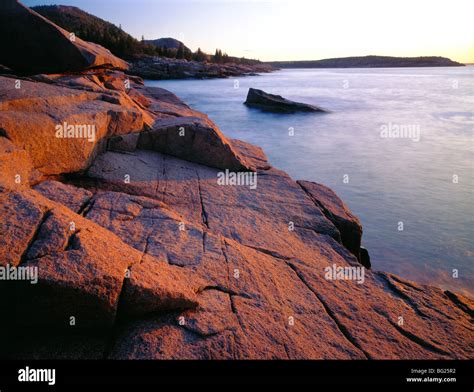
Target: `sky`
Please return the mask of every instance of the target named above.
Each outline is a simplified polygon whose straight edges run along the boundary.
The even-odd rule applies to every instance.
[[[410,56],[443,56],[465,63],[474,63],[474,0],[425,1],[417,0],[220,0],[22,0],[23,5],[63,4],[76,6],[88,12],[122,27],[127,32],[137,38],[155,39],[162,37],[173,37],[182,41],[194,51],[199,47],[205,52],[213,53],[218,47],[230,55],[265,60],[314,60],[326,58],[371,55]]]

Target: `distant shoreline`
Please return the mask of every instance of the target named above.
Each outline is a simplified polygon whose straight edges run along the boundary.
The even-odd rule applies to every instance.
[[[266,62],[264,63],[277,68],[397,68],[420,67],[460,67],[466,65],[455,61],[448,58],[436,56],[422,57],[401,57],[379,56],[363,56],[361,57],[352,57],[336,58],[317,60],[291,61],[276,61]]]

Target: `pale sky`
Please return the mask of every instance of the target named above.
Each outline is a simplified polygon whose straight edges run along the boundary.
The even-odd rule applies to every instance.
[[[147,40],[163,37],[178,38],[194,51],[199,47],[206,52],[212,53],[219,48],[231,55],[266,60],[305,60],[364,55],[425,56],[434,55],[448,57],[456,61],[474,63],[474,0],[425,1],[421,0],[312,0],[102,0],[23,0],[24,5],[53,4],[73,5],[122,27],[126,31],[139,39],[143,34]]]

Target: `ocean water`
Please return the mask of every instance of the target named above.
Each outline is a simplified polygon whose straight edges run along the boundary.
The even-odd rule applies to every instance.
[[[304,179],[322,183],[332,188],[361,220],[364,229],[363,244],[369,251],[374,269],[392,272],[409,279],[474,296],[474,66],[456,68],[320,69],[283,70],[269,74],[231,79],[158,81],[146,81],[147,85],[161,86],[175,93],[192,107],[209,115],[225,134],[260,146],[264,149],[272,165],[286,171],[295,179]],[[318,105],[331,111],[326,114],[270,114],[243,106],[249,87],[259,88],[295,100]]]

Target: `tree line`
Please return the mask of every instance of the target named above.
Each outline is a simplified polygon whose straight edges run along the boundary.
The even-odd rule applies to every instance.
[[[247,59],[243,57],[241,58],[230,56],[226,53],[223,53],[221,49],[216,49],[215,53],[214,55],[206,54],[199,48],[194,52],[190,50],[181,43],[180,43],[178,48],[156,47],[155,54],[161,57],[180,59],[184,59],[189,61],[206,62],[221,64],[229,63],[244,64],[254,64],[260,62],[257,60]],[[143,36],[141,41],[145,43]]]
[[[114,55],[127,60],[131,60],[144,56],[156,56],[169,58],[182,59],[190,61],[207,62],[222,64],[227,63],[250,64],[258,63],[260,61],[243,58],[231,57],[217,48],[214,55],[206,54],[199,47],[194,53],[181,43],[178,48],[159,47],[146,41],[144,37],[140,40],[138,40],[122,30],[122,26],[117,26],[85,12],[76,7],[62,6],[37,6],[32,8],[45,17],[66,30],[72,32],[78,37],[84,40],[96,43],[110,50]]]

